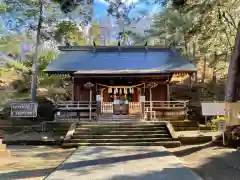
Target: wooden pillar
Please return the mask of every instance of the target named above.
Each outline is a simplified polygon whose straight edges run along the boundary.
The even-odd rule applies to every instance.
[[[198,83],[198,79],[197,72],[195,72],[195,83]]]
[[[152,89],[153,88],[149,87],[150,97],[150,118],[152,121],[152,108],[153,110],[152,103]]]
[[[193,73],[188,73],[189,77],[189,90],[191,93],[192,85],[192,77]]]
[[[170,101],[170,91],[169,82],[167,82],[167,101]]]
[[[89,109],[90,107],[89,112],[89,120],[93,119],[92,118],[92,88],[90,88],[90,94],[89,92],[90,96],[89,101],[90,106]]]
[[[73,75],[72,78],[72,99],[70,100],[75,101],[75,93],[74,95],[75,91],[74,89],[75,87],[75,81]]]
[[[153,113],[152,115],[153,111],[152,113],[153,109],[153,104],[152,100],[153,102],[152,97],[152,88],[155,88],[159,85],[155,82],[152,82],[148,84],[147,87],[148,89],[149,87],[150,97],[150,118],[152,121],[153,117]],[[154,117],[155,119],[155,114]]]
[[[94,86],[95,85],[90,82],[89,82],[85,84],[84,83],[84,87],[88,89],[89,89],[89,97],[90,95],[89,100],[89,120],[93,119],[92,118],[92,89]]]
[[[140,88],[140,94],[141,98],[140,96],[141,106],[141,118],[144,119],[145,113],[145,103],[141,97],[143,97],[144,96],[145,98],[145,84],[143,88],[144,89]]]
[[[101,113],[101,105],[102,95],[101,91],[97,85],[96,86],[96,94],[97,98],[96,96],[97,106],[96,112],[97,118]]]

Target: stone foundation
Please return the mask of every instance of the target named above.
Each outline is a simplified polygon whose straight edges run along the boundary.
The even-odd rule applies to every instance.
[[[7,150],[6,145],[7,144],[3,144],[3,134],[0,134],[0,157],[6,157],[10,155],[10,152]]]

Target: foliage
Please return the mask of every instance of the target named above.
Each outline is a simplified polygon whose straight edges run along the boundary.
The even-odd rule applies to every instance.
[[[240,17],[239,14],[239,1],[232,0],[228,1],[222,0],[205,0],[203,1],[191,0],[177,9],[173,4],[168,4],[164,10],[156,14],[155,14],[153,23],[151,27],[148,31],[148,37],[153,38],[156,44],[167,47],[176,47],[182,50],[182,53],[195,64],[201,63],[206,60],[209,69],[211,67],[213,72],[212,79],[217,75],[218,79],[226,77],[226,73],[227,63],[231,54],[232,48],[234,44],[235,34],[236,36],[237,23]],[[206,68],[202,72],[203,83],[205,78]]]
[[[136,6],[141,6],[145,7],[157,3],[162,4],[163,9],[154,15],[152,25],[147,32],[147,38],[128,30],[118,33],[124,45],[131,40],[136,44],[142,44],[146,40],[154,39],[154,44],[169,47],[176,47],[181,49],[183,54],[196,64],[206,59],[208,66],[223,77],[226,77],[226,67],[234,42],[239,14],[239,1],[231,0],[204,0],[200,1],[196,0],[157,0],[159,1],[147,0],[132,3],[128,0],[124,1],[118,0],[105,1],[109,4],[108,13],[125,24],[130,25],[138,21],[149,13],[146,7],[138,11]],[[92,21],[92,12],[91,10],[93,1],[88,1],[90,7],[83,3],[87,1],[59,0],[44,1],[43,8],[43,14],[41,32],[41,44],[47,41],[52,41],[55,46],[62,43],[64,38],[72,44],[84,45],[86,42],[83,31],[85,25]],[[19,59],[21,50],[20,43],[29,41],[30,44],[35,44],[35,33],[37,25],[40,19],[39,16],[40,0],[4,0],[0,5],[0,12],[2,17],[8,17],[5,23],[14,33],[0,39],[0,51],[10,56],[15,59]],[[38,84],[41,88],[48,87],[52,84],[56,87],[63,84],[59,77],[50,77],[40,73],[57,53],[45,50],[40,54],[39,61],[39,79]],[[26,55],[23,63],[7,63],[6,69],[13,69],[18,73],[21,80],[18,84],[25,83],[29,91],[29,85],[33,55],[32,51]],[[90,32],[91,40],[95,40],[96,44],[100,44],[100,26],[93,23]],[[131,14],[138,14],[132,17]],[[116,42],[109,43],[116,45]],[[73,3],[78,1],[78,5]],[[210,87],[214,90],[214,85]],[[11,19],[8,18],[11,13]],[[209,88],[205,88],[207,92]],[[206,74],[204,69],[203,74]]]
[[[57,28],[55,32],[55,39],[59,42],[63,41],[62,40],[62,37],[66,37],[67,39],[71,41],[73,40],[77,42],[79,42],[83,41],[83,38],[82,33],[79,29],[76,24],[70,21],[63,21],[58,24],[57,24],[56,28]],[[77,36],[74,36],[75,35]]]
[[[236,126],[231,132],[231,135],[232,139],[236,141],[236,140],[240,140],[240,126]]]
[[[211,124],[215,127],[215,130],[219,130],[219,125],[220,121],[225,120],[223,121],[227,121],[226,117],[221,116],[217,116],[217,117],[211,120]]]

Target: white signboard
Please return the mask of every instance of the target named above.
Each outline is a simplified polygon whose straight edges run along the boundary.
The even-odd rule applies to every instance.
[[[114,100],[114,104],[120,104],[120,101],[118,100]]]
[[[101,95],[96,95],[96,100],[97,102],[101,101]]]
[[[140,96],[140,102],[145,102],[145,96]]]
[[[219,131],[223,133],[225,132],[226,128],[226,121],[224,120],[219,120]]]
[[[205,116],[215,116],[219,115],[220,116],[224,116],[225,114],[225,103],[223,102],[203,102],[201,103],[202,111],[202,115]]]
[[[16,102],[11,104],[11,117],[37,117],[38,104],[37,103],[27,102]]]

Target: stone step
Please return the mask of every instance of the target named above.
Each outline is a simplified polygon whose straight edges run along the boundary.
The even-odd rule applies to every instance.
[[[166,125],[164,124],[81,124],[83,125],[78,125],[77,128],[115,128],[124,127],[131,128],[135,128],[142,127],[140,128],[156,127],[166,127]]]
[[[160,141],[158,142],[127,142],[121,143],[117,142],[113,143],[81,143],[63,143],[62,146],[64,148],[75,148],[81,146],[163,146],[167,148],[172,148],[181,146],[181,142],[179,141]]]
[[[160,133],[158,134],[164,133],[168,133],[168,130],[162,130],[148,131],[150,130],[146,131],[135,131],[137,130],[128,131],[124,130],[120,131],[116,131],[110,130],[111,131],[101,130],[103,131],[100,130],[96,131],[76,131],[75,130],[74,135],[84,135],[89,134],[94,135],[98,135],[102,134],[101,135],[105,134],[114,135],[125,134],[123,135],[138,134],[145,134],[143,135],[149,134]]]
[[[164,126],[156,127],[123,127],[119,126],[121,127],[100,127],[102,128],[97,127],[93,128],[95,127],[88,128],[86,127],[87,128],[81,127],[77,127],[75,130],[75,132],[84,131],[107,131],[111,130],[118,131],[144,131],[153,130],[151,131],[158,130],[164,130],[168,129]]]
[[[124,135],[126,134],[112,135],[107,134],[99,135],[90,135],[92,134],[84,135],[74,135],[73,134],[72,139],[100,139],[104,138],[109,139],[114,139],[119,138],[123,139],[130,138],[161,138],[168,137],[166,138],[172,137],[167,133],[162,133],[160,134],[140,134]]]
[[[123,121],[128,122],[137,122],[141,120],[137,119],[97,119],[97,121],[102,122],[113,122],[111,121],[115,122],[119,122]]]
[[[170,141],[173,139],[171,138],[129,138],[125,139],[127,138],[121,139],[122,138],[118,138],[114,139],[76,139],[64,140],[64,143],[119,143],[136,142],[153,142],[166,141]]]
[[[141,120],[135,121],[123,121],[125,120],[117,121],[112,120],[110,121],[97,121],[93,120],[91,121],[77,121],[76,123],[81,125],[82,124],[93,124],[91,125],[98,124],[166,124],[166,121],[139,121]]]
[[[129,121],[124,121],[120,120],[122,121],[81,121],[76,123],[79,125],[108,125],[117,124],[121,124],[126,125],[124,124],[135,125],[139,125],[137,124],[142,125],[151,124],[155,125],[159,124],[164,125],[167,123],[164,121],[133,121],[135,122]]]
[[[119,115],[105,114],[101,114],[103,115],[99,116],[100,118],[103,117],[117,118],[138,118],[142,116],[140,115]]]

